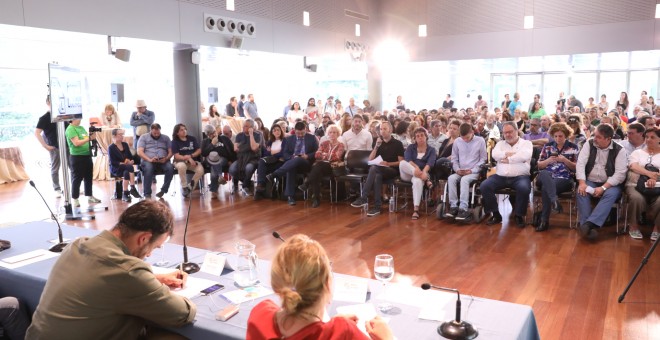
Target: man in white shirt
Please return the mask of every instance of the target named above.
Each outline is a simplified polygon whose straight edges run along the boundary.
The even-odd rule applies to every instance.
[[[428,137],[427,144],[433,147],[438,152],[444,140],[448,137],[445,134],[441,133],[441,120],[433,120],[430,125],[431,125],[430,133]]]
[[[355,115],[352,120],[351,129],[343,133],[341,140],[345,145],[347,152],[354,150],[372,150],[373,139],[370,132],[363,128],[364,121],[362,115]]]
[[[506,188],[514,189],[516,193],[514,210],[516,223],[520,228],[525,226],[524,220],[527,210],[527,204],[531,188],[530,171],[530,165],[533,149],[532,143],[519,137],[517,131],[517,127],[514,122],[508,121],[503,123],[503,130],[504,140],[497,143],[492,152],[492,158],[497,161],[496,174],[491,176],[480,185],[484,206],[484,213],[492,213],[491,218],[487,222],[488,226],[502,222],[502,217],[498,210],[498,202],[494,192]]]
[[[354,98],[350,98],[349,101],[349,105],[346,107],[345,112],[350,114],[353,118],[357,113],[358,115],[360,109],[359,107],[355,105],[355,101]]]
[[[628,127],[627,139],[617,142],[626,150],[628,155],[632,154],[632,152],[645,146],[644,137],[645,128],[642,124],[638,123],[631,123]]]

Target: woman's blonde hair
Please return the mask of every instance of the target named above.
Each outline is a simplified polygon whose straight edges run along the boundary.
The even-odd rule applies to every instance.
[[[105,105],[105,107],[103,113],[104,111],[104,113],[109,110],[111,110],[113,114],[116,114],[117,113],[114,106],[112,104],[109,104]]]
[[[331,268],[325,251],[319,243],[302,234],[297,234],[289,239],[279,247],[272,264],[271,271],[271,284],[273,291],[281,297],[282,307],[287,314],[294,315],[316,304],[329,290]]]
[[[342,135],[342,129],[338,126],[334,124],[331,124],[330,126],[329,124],[326,130],[326,134],[327,134],[332,130],[336,130],[336,131],[339,137],[340,136]]]

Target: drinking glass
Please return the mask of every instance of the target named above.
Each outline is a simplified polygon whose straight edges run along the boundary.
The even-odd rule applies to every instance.
[[[380,254],[375,257],[374,272],[376,279],[382,282],[383,286],[383,302],[376,307],[382,312],[389,311],[393,307],[391,303],[387,302],[387,297],[386,293],[387,289],[387,283],[392,279],[394,275],[394,271],[393,256],[386,254]]]
[[[161,267],[166,267],[170,262],[165,259],[165,245],[169,242],[170,238],[169,236],[161,246],[161,260],[155,263],[156,266]]]

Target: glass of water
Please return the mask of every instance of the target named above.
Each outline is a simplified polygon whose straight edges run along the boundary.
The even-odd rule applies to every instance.
[[[394,271],[393,256],[386,254],[380,254],[375,257],[374,269],[374,273],[377,280],[381,281],[383,285],[383,302],[377,306],[380,311],[383,312],[389,311],[393,307],[391,303],[387,302],[386,297],[387,283],[392,279],[394,275]]]
[[[157,263],[156,261],[155,266],[162,267],[166,267],[170,262],[165,259],[165,245],[169,242],[170,238],[169,235],[165,242],[161,245],[161,258]]]

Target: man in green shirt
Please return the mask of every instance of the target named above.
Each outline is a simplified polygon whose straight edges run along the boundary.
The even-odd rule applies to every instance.
[[[65,131],[67,143],[70,151],[70,165],[72,173],[72,198],[74,207],[79,207],[80,184],[84,181],[84,186],[85,194],[88,198],[88,203],[100,203],[101,201],[93,196],[92,190],[93,170],[93,165],[90,147],[90,137],[86,129],[80,125],[82,119],[74,119]]]

